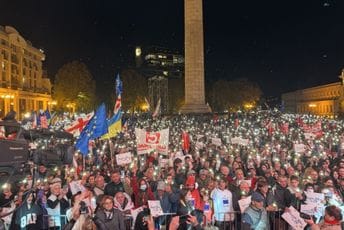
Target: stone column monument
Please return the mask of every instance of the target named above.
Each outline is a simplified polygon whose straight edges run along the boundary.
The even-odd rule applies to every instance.
[[[203,13],[202,0],[184,0],[185,8],[185,14],[184,18],[185,22],[185,103],[180,112],[183,113],[208,113],[212,111],[209,106],[205,104],[205,97],[204,74],[204,51],[203,18]]]

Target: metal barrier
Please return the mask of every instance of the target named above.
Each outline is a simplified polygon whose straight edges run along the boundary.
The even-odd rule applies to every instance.
[[[215,226],[220,230],[238,230],[243,229],[242,214],[241,212],[235,211],[233,212],[226,212],[214,213],[213,218],[211,223],[204,223],[205,226]],[[267,230],[288,230],[289,225],[285,222],[283,218],[281,217],[282,213],[281,211],[275,211],[271,212],[267,212],[267,226],[268,226]]]
[[[233,212],[226,212],[214,213],[213,217],[211,222],[204,221],[201,226],[216,226],[218,230],[238,230],[243,229],[242,218],[242,213],[235,211]],[[289,225],[285,222],[281,216],[283,212],[277,211],[273,212],[267,212],[268,224],[268,230],[288,230]],[[62,229],[67,222],[67,215],[43,215],[43,228],[46,229],[52,227],[58,229]],[[163,215],[154,218],[155,224],[155,229],[165,230],[169,224],[172,218],[177,213],[164,213]],[[124,215],[126,230],[133,230],[134,228],[135,221],[131,215]]]

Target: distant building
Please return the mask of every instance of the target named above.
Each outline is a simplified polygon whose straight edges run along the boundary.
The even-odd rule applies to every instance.
[[[43,72],[42,67],[42,63],[45,59],[45,56],[42,50],[33,47],[30,41],[26,40],[19,34],[17,30],[9,26],[0,26],[0,108],[0,117],[2,117],[12,109],[16,112],[20,119],[27,112],[47,108],[51,101],[51,84],[49,79]]]
[[[304,114],[310,114],[324,116],[328,116],[332,117],[344,114],[344,89],[343,82],[337,82],[329,84],[323,85],[282,94],[282,102],[285,112],[297,113]],[[340,78],[344,79],[344,70]]]
[[[167,113],[172,111],[172,104],[176,104],[170,101],[175,97],[173,88],[169,87],[169,85],[181,85],[179,87],[184,87],[183,83],[184,73],[184,57],[183,55],[165,48],[153,46],[145,49],[138,47],[135,48],[135,62],[137,70],[144,76],[148,79],[148,91],[149,96],[148,100],[152,106],[156,106],[160,98],[161,100],[161,109],[162,113]],[[180,80],[181,84],[175,84],[175,81],[179,81]]]

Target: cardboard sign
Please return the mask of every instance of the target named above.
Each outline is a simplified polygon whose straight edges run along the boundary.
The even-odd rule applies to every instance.
[[[307,224],[300,216],[300,213],[292,206],[290,206],[288,212],[284,212],[282,215],[282,217],[289,225],[293,227],[293,229],[298,230],[303,230],[304,228]]]
[[[217,146],[221,146],[222,144],[222,142],[220,138],[212,138],[212,144],[216,145]]]
[[[233,137],[235,138],[231,138],[231,142],[232,144],[236,144],[244,146],[247,146],[249,143],[249,139],[245,139],[240,137]]]
[[[294,151],[297,153],[304,153],[306,149],[304,144],[294,144]]]
[[[301,204],[301,207],[300,212],[303,213],[304,213],[311,216],[315,215],[317,209],[317,205],[315,204]]]
[[[308,204],[315,204],[317,205],[323,201],[324,201],[325,197],[323,193],[306,192],[305,191],[306,196],[306,200],[305,203]]]
[[[151,213],[152,216],[155,217],[163,215],[163,211],[159,200],[148,200],[148,205],[150,209]]]
[[[80,190],[81,192],[85,191],[85,187],[82,185],[80,180],[78,181],[74,181],[70,182],[69,187],[70,185],[70,189],[73,195],[79,192]]]
[[[126,153],[117,154],[116,157],[116,159],[117,165],[121,165],[130,164],[132,161],[132,154],[130,152],[126,152]]]
[[[241,213],[245,213],[243,212],[245,211],[248,206],[249,208],[249,206],[251,202],[251,196],[244,198],[240,200],[238,200],[238,202],[240,209]]]

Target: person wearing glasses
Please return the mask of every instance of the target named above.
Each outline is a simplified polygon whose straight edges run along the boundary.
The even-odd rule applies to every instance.
[[[124,219],[122,212],[117,209],[114,208],[114,198],[108,195],[104,195],[100,203],[100,208],[96,211],[94,221],[97,227],[97,229],[103,230],[114,229],[121,230],[125,230],[125,226]]]

